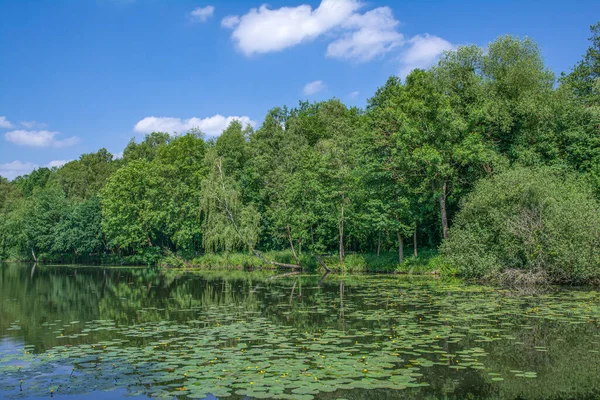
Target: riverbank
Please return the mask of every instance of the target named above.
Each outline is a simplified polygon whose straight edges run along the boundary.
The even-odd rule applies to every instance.
[[[397,252],[383,252],[379,255],[368,253],[355,253],[347,254],[342,263],[337,255],[327,255],[321,256],[322,266],[316,256],[306,254],[298,255],[298,264],[290,251],[273,251],[262,254],[267,261],[251,254],[241,253],[231,253],[207,254],[196,257],[190,260],[174,255],[165,256],[157,262],[161,268],[185,268],[215,270],[246,270],[269,269],[278,268],[269,262],[272,261],[280,264],[299,265],[302,271],[313,272],[326,272],[325,267],[334,273],[392,273],[418,275],[453,275],[452,270],[444,262],[435,250],[426,249],[420,252],[418,256],[405,257],[402,263],[398,263]]]

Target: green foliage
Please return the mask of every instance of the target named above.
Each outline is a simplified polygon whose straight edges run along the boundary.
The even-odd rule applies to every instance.
[[[110,175],[117,169],[118,163],[113,161],[113,156],[105,149],[100,149],[97,153],[86,154],[82,155],[78,160],[67,163],[57,171],[57,178],[64,191],[66,196],[71,199],[86,200],[97,194],[104,186]]]
[[[561,80],[571,89],[576,97],[586,105],[600,106],[600,21],[590,27],[592,36],[589,38],[591,45],[587,50],[582,60],[577,63],[570,74],[563,76]]]
[[[159,167],[153,163],[142,159],[132,161],[115,172],[108,181],[101,193],[102,205],[102,227],[113,246],[118,249],[142,249],[148,246],[152,247],[160,238],[166,215],[166,211],[163,206],[166,202],[166,181],[162,175]]]
[[[147,135],[141,143],[136,143],[134,138],[130,141],[124,150],[123,155],[123,160],[126,164],[131,161],[145,159],[143,160],[152,161],[156,155],[159,148],[163,147],[169,143],[173,138],[168,133],[160,132],[152,132],[151,134]]]
[[[71,205],[63,217],[57,225],[55,229],[55,235],[52,250],[58,253],[71,253],[75,257],[95,254],[99,255],[104,249],[104,237],[101,227],[102,216],[100,198],[94,197],[89,200]]]
[[[531,169],[517,167],[509,171],[479,182],[473,192],[466,197],[457,216],[449,239],[443,243],[441,250],[447,261],[455,268],[462,277],[477,277],[492,276],[508,269],[516,269],[528,272],[544,272],[554,282],[581,282],[600,277],[600,205],[593,197],[591,191],[581,178],[573,173],[551,168]]]
[[[496,250],[486,252],[478,246],[479,234],[452,227],[463,209],[462,205],[479,181],[524,167],[540,171],[545,167],[573,170],[571,181],[585,181],[591,187],[590,200],[600,198],[600,111],[597,101],[599,24],[592,27],[591,47],[571,73],[558,82],[545,65],[539,48],[531,39],[503,35],[484,48],[464,45],[444,54],[437,64],[427,70],[414,70],[404,80],[392,76],[369,100],[365,110],[345,106],[339,99],[272,108],[256,130],[235,120],[215,139],[206,140],[199,130],[175,133],[153,132],[137,143],[133,138],[124,151],[123,158],[116,160],[104,148],[55,169],[41,168],[11,182],[0,180],[0,259],[30,260],[35,252],[42,260],[154,263],[159,257],[175,264],[204,255],[212,266],[217,260],[243,268],[272,266],[271,261],[317,270],[317,255],[327,254],[326,264],[339,271],[458,272],[439,257],[421,252],[418,258],[409,256],[414,250],[436,249],[448,235],[460,237],[473,245],[472,256],[478,258],[469,275],[480,275],[497,267]],[[465,255],[459,239],[450,237],[444,248],[455,246],[457,259]],[[527,253],[508,263],[520,268],[535,257]],[[560,262],[591,265],[591,260],[563,256]],[[594,274],[579,270],[566,274],[578,280]],[[527,230],[528,222],[515,217],[513,229]],[[558,257],[545,255],[536,264],[557,263]],[[219,259],[208,252],[232,255]],[[555,229],[573,229],[556,225]]]
[[[228,252],[243,248],[253,249],[258,239],[258,232],[260,215],[252,205],[244,205],[236,188],[236,182],[229,177],[225,175],[222,158],[210,153],[208,157],[212,168],[208,176],[202,183],[202,194],[201,203],[204,219],[202,227],[203,233],[203,246],[209,251],[223,251]]]

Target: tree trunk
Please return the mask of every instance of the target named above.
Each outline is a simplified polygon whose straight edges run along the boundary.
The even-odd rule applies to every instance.
[[[400,265],[403,261],[404,254],[403,253],[403,240],[401,236],[401,234],[398,230],[397,234],[398,242],[398,260]]]
[[[287,227],[286,225],[287,233],[289,241],[293,256],[297,265],[299,265],[299,261],[295,250],[291,234],[291,231],[289,225]]]
[[[380,256],[381,242],[381,231],[379,231],[378,239],[377,254],[378,258]]]
[[[344,243],[343,239],[344,231],[344,196],[342,193],[341,212],[341,217],[339,223],[339,255],[340,263],[343,264],[344,260]]]
[[[417,229],[415,224],[415,229],[413,235],[413,241],[414,253],[414,257],[418,257],[417,239]]]
[[[441,217],[442,226],[443,234],[443,238],[446,239],[448,238],[448,225],[446,205],[447,189],[447,182],[448,181],[444,180],[442,188],[442,192],[439,198]]]
[[[320,265],[325,269],[326,273],[330,273],[331,271],[325,263],[319,254],[315,254],[315,256]]]

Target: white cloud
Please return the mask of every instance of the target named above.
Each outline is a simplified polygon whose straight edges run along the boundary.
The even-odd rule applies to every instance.
[[[408,49],[404,51],[400,58],[402,65],[400,72],[400,76],[405,77],[413,70],[416,68],[427,68],[434,64],[441,54],[445,51],[451,50],[453,47],[451,43],[439,37],[426,34],[424,35],[417,35],[410,39]]]
[[[297,45],[303,42],[312,40],[329,31],[340,26],[356,11],[360,8],[360,3],[356,0],[322,0],[321,4],[313,10],[311,6],[306,4],[295,7],[284,7],[277,9],[271,9],[266,5],[251,9],[248,13],[239,18],[239,23],[235,24],[232,16],[226,24],[235,28],[231,36],[241,51],[248,56],[265,53],[280,51],[286,48]]]
[[[73,160],[51,160],[47,165],[48,169],[49,168],[57,167],[58,168]]]
[[[38,167],[38,165],[33,163],[29,162],[24,163],[19,161],[14,161],[10,163],[0,164],[0,175],[10,180],[22,175],[28,174],[32,171]]]
[[[233,30],[231,36],[237,48],[246,56],[276,52],[323,37],[329,41],[326,53],[326,57],[359,62],[366,62],[395,50],[399,51],[401,66],[400,70],[403,77],[414,68],[423,68],[431,66],[442,52],[453,48],[449,42],[436,36],[425,34],[407,38],[398,30],[400,23],[394,17],[390,7],[380,7],[364,12],[359,11],[365,4],[358,0],[322,0],[318,7],[313,9],[310,5],[304,4],[294,7],[269,8],[267,4],[249,10],[246,14],[239,16],[232,15],[224,18],[221,22],[222,26]]]
[[[9,129],[13,127],[13,125],[10,121],[9,122],[5,116],[0,116],[0,128],[5,128]]]
[[[403,44],[404,38],[402,34],[396,31],[396,28],[399,23],[393,16],[391,9],[388,7],[380,7],[362,14],[353,14],[348,20],[343,23],[343,27],[353,30],[344,34],[338,39],[328,45],[326,55],[329,57],[343,59],[351,59],[361,62],[365,62],[388,52],[394,48]]]
[[[239,24],[240,20],[239,16],[234,15],[230,15],[222,19],[221,24],[222,27],[230,29],[234,28],[235,26]]]
[[[195,22],[203,22],[207,21],[214,13],[214,9],[215,10],[214,6],[209,5],[204,7],[199,7],[190,12],[190,16],[191,20]]]
[[[59,133],[59,132],[43,130],[38,131],[16,130],[14,131],[8,132],[4,135],[6,140],[15,144],[23,146],[38,147],[52,147],[59,148],[71,146],[79,142],[79,137],[72,137],[61,140],[57,140],[56,137]]]
[[[29,129],[37,128],[38,129],[45,129],[47,126],[48,125],[44,123],[40,123],[32,120],[33,121],[24,121],[20,122],[21,125],[26,128]]]
[[[354,99],[358,97],[359,93],[359,91],[354,91],[349,94],[350,99],[351,98]]]
[[[305,95],[312,95],[317,93],[321,91],[325,88],[323,81],[319,80],[308,83],[308,84],[305,85],[303,91]]]
[[[232,116],[226,117],[218,114],[211,117],[203,118],[194,118],[185,119],[169,117],[147,117],[139,121],[134,127],[134,131],[141,133],[162,132],[175,133],[182,134],[196,127],[209,136],[217,136],[221,134],[233,120],[238,120],[244,125],[256,126],[256,122],[245,116]]]
[[[19,176],[30,174],[34,170],[40,168],[40,167],[40,165],[30,162],[22,162],[17,160],[9,163],[0,164],[0,175],[10,180],[12,180]],[[62,160],[54,160],[46,164],[41,166],[47,168],[60,167],[70,161]]]

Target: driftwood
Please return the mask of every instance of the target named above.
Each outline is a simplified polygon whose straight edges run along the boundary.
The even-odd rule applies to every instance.
[[[327,266],[319,254],[315,254],[315,256],[320,265],[324,268],[327,273],[330,273],[331,271]]]
[[[250,246],[249,246],[254,255],[259,258],[264,262],[275,266],[288,268],[297,269],[301,269],[301,266],[296,264],[290,264],[275,262],[277,261],[268,260],[261,254],[257,250]]]

